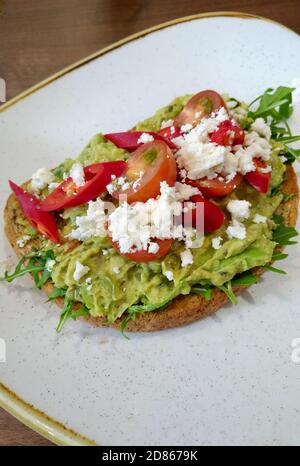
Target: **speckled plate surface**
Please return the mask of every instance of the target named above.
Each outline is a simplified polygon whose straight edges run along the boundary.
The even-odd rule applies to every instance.
[[[186,327],[152,334],[136,334],[128,341],[110,329],[92,329],[81,323],[69,322],[59,336],[54,332],[59,311],[54,305],[45,303],[45,296],[35,289],[29,277],[12,286],[0,283],[0,338],[6,342],[6,363],[0,361],[1,388],[0,401],[4,407],[35,429],[58,443],[71,444],[89,443],[84,436],[99,444],[189,445],[232,444],[295,445],[300,443],[300,366],[292,361],[292,341],[300,336],[299,289],[299,246],[293,246],[284,264],[289,276],[266,274],[262,283],[243,295],[236,307],[228,306],[214,316]],[[158,27],[117,44],[53,78],[7,105],[0,117],[0,142],[1,172],[0,211],[9,193],[7,179],[23,182],[38,167],[55,165],[67,156],[75,156],[95,132],[121,130],[129,127],[178,95],[210,87],[249,101],[267,87],[290,83],[292,79],[300,75],[300,37],[287,29],[267,20],[235,14],[217,14],[188,18]],[[3,234],[1,225],[0,261],[13,258],[13,254]]]

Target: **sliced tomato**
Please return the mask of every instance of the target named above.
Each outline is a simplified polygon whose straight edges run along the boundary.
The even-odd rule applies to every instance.
[[[219,145],[226,146],[243,145],[245,136],[244,132],[240,126],[236,124],[229,120],[224,120],[226,121],[221,122],[216,130],[209,135],[211,141]]]
[[[117,146],[121,148],[125,149],[129,151],[134,151],[144,143],[138,142],[142,134],[147,134],[153,137],[154,140],[159,140],[164,142],[173,150],[177,148],[175,144],[171,140],[170,138],[166,138],[159,132],[135,131],[130,131],[126,132],[110,133],[104,135],[106,139],[110,140],[112,142]]]
[[[174,126],[181,127],[182,125],[189,124],[196,126],[202,119],[211,115],[211,113],[215,112],[223,106],[226,110],[226,105],[224,100],[221,95],[216,92],[212,90],[205,90],[198,93],[191,98],[184,107],[182,111],[178,114],[174,121]]]
[[[84,169],[85,179],[86,181],[84,185],[77,188],[71,176],[62,183],[41,202],[41,209],[47,212],[61,210],[83,204],[96,198],[102,193],[106,191],[106,187],[111,181],[111,175],[121,176],[126,169],[127,165],[125,161],[115,161],[92,164]]]
[[[127,195],[126,199],[128,203],[138,202],[145,202],[150,198],[156,198],[160,193],[160,183],[165,180],[169,186],[174,186],[177,176],[177,167],[175,159],[169,147],[162,141],[155,141],[144,144],[135,151],[127,161],[128,167],[124,175],[127,181],[131,183],[131,187],[126,190],[121,190],[113,192],[113,197],[121,200],[121,196]],[[135,181],[137,186],[132,185]]]
[[[27,192],[13,182],[9,181],[10,186],[12,190],[16,196],[19,202],[21,208],[25,216],[34,229],[35,229],[41,234],[48,239],[55,243],[60,244],[60,237],[55,220],[54,216],[47,212],[41,210],[41,201],[31,194]]]
[[[250,184],[258,191],[262,193],[267,193],[269,189],[271,177],[271,173],[263,173],[259,170],[261,169],[265,169],[268,165],[263,161],[257,158],[256,157],[253,161],[255,165],[256,169],[253,171],[246,174],[245,177],[249,183]]]
[[[153,254],[145,250],[138,251],[133,253],[121,253],[118,242],[112,242],[112,246],[117,250],[119,254],[133,261],[138,262],[147,262],[157,260],[165,256],[169,251],[174,243],[174,239],[163,239],[165,240],[156,239],[155,242],[159,245],[159,249],[157,253]]]
[[[235,177],[229,182],[223,181],[218,178],[211,179],[205,178],[197,180],[191,180],[187,178],[184,181],[185,183],[198,188],[204,196],[210,198],[217,197],[223,197],[229,194],[235,190],[239,186],[243,179],[243,174],[237,173]]]

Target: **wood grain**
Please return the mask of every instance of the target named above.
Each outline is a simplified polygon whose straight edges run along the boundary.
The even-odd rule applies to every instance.
[[[7,100],[62,68],[109,44],[130,34],[159,23],[183,16],[210,11],[240,11],[265,16],[278,21],[300,33],[300,0],[274,0],[270,1],[258,0],[101,0],[55,0],[48,1],[32,0],[0,0],[0,77],[5,79],[7,87]],[[51,445],[49,442],[25,427],[4,411],[0,409],[0,445]]]

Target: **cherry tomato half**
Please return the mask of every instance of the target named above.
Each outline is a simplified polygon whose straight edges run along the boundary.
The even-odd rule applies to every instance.
[[[237,173],[233,179],[229,182],[223,181],[218,178],[211,179],[205,178],[197,180],[191,180],[186,178],[184,182],[192,186],[199,188],[203,195],[209,198],[218,197],[223,197],[229,194],[233,191],[239,186],[243,179],[243,174]]]
[[[112,196],[120,200],[121,195],[127,195],[126,199],[128,203],[138,202],[145,202],[150,198],[156,198],[160,193],[160,183],[165,180],[169,186],[174,186],[177,176],[177,167],[175,159],[167,144],[162,141],[153,141],[142,145],[136,150],[127,161],[127,171],[123,174],[127,181],[131,183],[130,189],[115,191]],[[136,182],[136,186],[134,186],[133,182]]]
[[[121,253],[118,242],[112,242],[112,246],[117,250],[119,254],[133,261],[138,262],[147,262],[157,260],[163,257],[168,253],[172,246],[174,241],[173,239],[163,239],[165,240],[156,239],[155,242],[159,245],[159,249],[157,253],[153,254],[145,250],[143,250],[131,253]]]
[[[259,170],[267,167],[267,164],[263,161],[257,158],[256,157],[253,161],[255,165],[256,169],[253,171],[246,174],[245,177],[249,183],[250,184],[258,191],[264,194],[268,192],[270,184],[271,177],[271,173],[270,172],[266,173],[263,173]]]
[[[178,114],[174,121],[174,126],[181,127],[182,125],[189,124],[196,126],[203,118],[208,117],[214,112],[218,110],[222,107],[226,108],[226,104],[221,95],[216,92],[212,90],[205,90],[198,93],[191,98],[184,107],[182,111]]]
[[[245,136],[244,132],[240,126],[232,123],[233,122],[229,120],[224,120],[226,121],[221,122],[216,130],[209,135],[211,141],[219,145],[226,146],[243,145]]]

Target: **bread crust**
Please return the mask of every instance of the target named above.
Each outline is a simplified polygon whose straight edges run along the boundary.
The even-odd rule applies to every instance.
[[[131,332],[145,332],[156,331],[185,325],[208,316],[214,313],[229,301],[227,295],[219,289],[214,287],[211,298],[208,302],[201,296],[193,294],[185,296],[178,296],[163,310],[155,311],[137,315],[136,320],[130,320],[126,327],[126,331]],[[299,193],[295,171],[291,165],[287,165],[286,180],[282,187],[282,191],[287,194],[293,194],[294,196],[279,206],[277,213],[283,215],[286,225],[291,226],[296,226],[298,213]],[[18,256],[22,256],[25,253],[30,253],[33,248],[38,246],[38,239],[31,241],[29,245],[22,249],[18,248],[17,241],[23,233],[22,226],[16,223],[16,212],[14,207],[15,199],[14,193],[9,198],[6,205],[4,214],[5,220],[5,230],[8,240]],[[80,317],[92,325],[101,327],[108,326],[105,317]],[[250,286],[246,285],[243,285],[234,287],[235,294],[240,294]],[[264,273],[265,269],[258,267],[251,270],[255,276],[260,276]],[[53,284],[49,282],[42,288],[48,296],[53,288]],[[118,329],[123,318],[118,319],[110,326]],[[63,306],[63,298],[59,298],[55,300],[57,305],[62,308]],[[81,303],[76,303],[75,308],[82,307]]]

